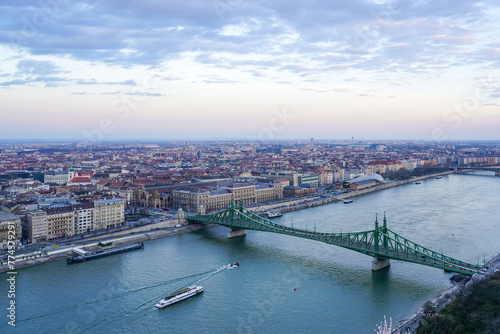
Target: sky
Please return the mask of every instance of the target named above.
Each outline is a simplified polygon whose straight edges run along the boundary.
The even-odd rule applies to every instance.
[[[37,1],[17,0],[0,2],[0,139],[72,138],[92,142],[120,139],[238,139],[261,140],[299,138],[336,139],[411,139],[439,141],[477,139],[500,140],[500,2],[494,1],[448,0],[433,1],[419,0],[286,1],[220,0],[98,0],[90,1],[46,0]]]

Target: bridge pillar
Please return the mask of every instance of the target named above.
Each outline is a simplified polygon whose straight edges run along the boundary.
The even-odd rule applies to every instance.
[[[496,170],[495,172],[495,176],[500,176],[500,170]]]
[[[374,258],[372,262],[372,270],[375,271],[382,269],[386,267],[390,266],[390,259],[384,259]]]
[[[228,231],[227,238],[233,238],[243,236],[247,235],[246,234],[246,230],[244,229],[231,229]]]

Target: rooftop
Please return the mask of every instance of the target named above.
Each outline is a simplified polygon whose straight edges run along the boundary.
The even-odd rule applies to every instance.
[[[19,219],[19,217],[18,216],[11,213],[10,212],[0,211],[0,222],[9,221],[17,219]]]

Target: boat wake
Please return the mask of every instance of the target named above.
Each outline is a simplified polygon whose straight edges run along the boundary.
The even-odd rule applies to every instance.
[[[136,292],[144,290],[152,289],[157,287],[174,283],[190,278],[202,275],[209,274],[213,275],[213,270],[209,270],[211,271],[207,271],[182,277],[172,279],[164,281],[162,281],[152,285],[140,287],[133,289],[121,292],[114,294],[110,297],[92,300],[77,304],[63,307],[51,310],[50,312],[27,318],[18,320],[15,322],[24,322],[53,315],[68,311],[69,310],[78,308],[84,306],[102,302],[121,297]]]
[[[150,308],[150,304],[164,296],[165,292],[164,291],[159,294],[145,301],[139,305],[133,308],[126,312],[118,314],[115,316],[107,318],[95,323],[88,327],[78,332],[79,333],[87,332],[92,329],[96,328],[104,322],[107,322],[116,320],[121,319],[125,316],[143,316],[149,313],[157,311],[156,308]],[[193,277],[202,275],[207,274],[206,276],[175,289],[172,291],[177,291],[193,285],[200,282],[212,277],[217,274],[225,270],[233,268],[239,266],[239,261],[234,263],[230,264],[220,267],[216,269],[201,273],[187,276],[173,280],[171,280],[146,287],[130,290],[127,293],[143,290],[160,286],[183,280],[189,277]],[[115,298],[116,296],[110,297]]]

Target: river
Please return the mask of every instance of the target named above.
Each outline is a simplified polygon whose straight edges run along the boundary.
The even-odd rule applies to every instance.
[[[215,227],[147,242],[144,249],[84,263],[67,266],[64,260],[18,270],[16,277],[16,330],[28,333],[243,333],[371,333],[385,316],[396,322],[417,310],[421,305],[449,287],[451,274],[438,269],[393,260],[388,270],[371,272],[371,258],[362,254],[314,241],[264,232],[248,231],[244,238],[226,239],[227,228]],[[426,179],[420,185],[410,184],[356,197],[351,205],[339,202],[285,214],[274,221],[326,232],[373,230],[376,212],[381,220],[386,210],[389,228],[413,241],[465,261],[476,263],[500,251],[500,178],[486,171],[468,175],[448,175],[440,179]],[[189,284],[200,284],[206,289],[203,294],[161,310],[154,309],[155,302],[169,293]],[[0,303],[5,314],[0,325],[0,332],[14,329],[7,325],[8,289],[8,274],[0,274]],[[232,269],[220,269],[223,265],[240,260],[242,266]]]

